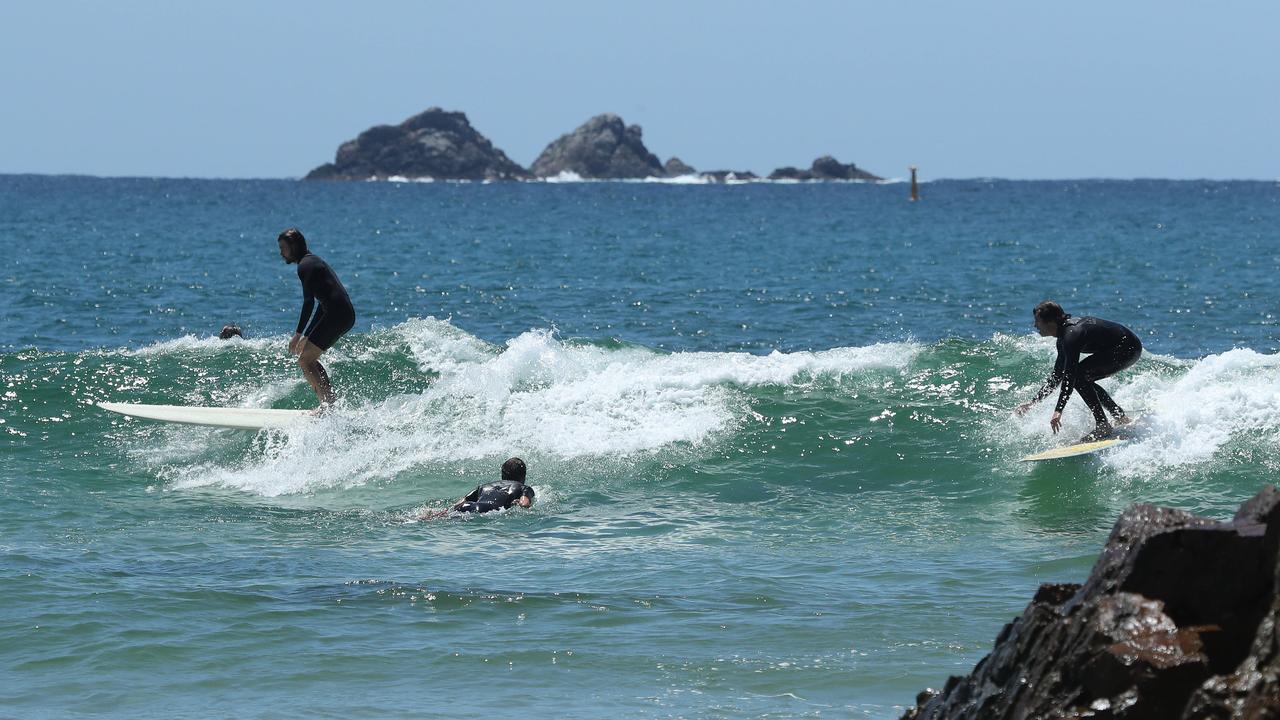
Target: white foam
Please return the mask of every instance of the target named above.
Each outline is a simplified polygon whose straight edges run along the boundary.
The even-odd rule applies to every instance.
[[[394,327],[419,363],[441,373],[439,379],[422,393],[398,396],[363,407],[343,407],[323,418],[262,436],[262,443],[239,466],[206,465],[176,469],[169,477],[179,487],[219,485],[271,496],[388,481],[403,473],[448,475],[453,469],[514,455],[546,461],[631,457],[638,454],[696,448],[750,418],[750,401],[743,389],[758,386],[803,386],[841,381],[869,370],[904,368],[921,349],[912,342],[794,353],[683,352],[666,354],[640,348],[608,348],[559,341],[550,331],[534,330],[512,339],[500,350],[430,317]]]
[[[256,350],[275,348],[286,349],[289,337],[281,335],[247,339],[238,336],[224,340],[214,335],[200,337],[189,334],[177,338],[161,341],[136,349],[121,348],[124,354],[134,356],[166,355],[187,352],[218,352],[249,348]]]
[[[695,173],[671,177],[653,177],[645,178],[643,182],[652,183],[678,185],[700,185],[713,184],[715,179]]]
[[[1156,477],[1177,469],[1190,469],[1220,460],[1222,451],[1232,443],[1265,444],[1274,454],[1280,435],[1280,355],[1264,355],[1248,349],[1238,349],[1194,361],[1148,354],[1133,368],[1104,381],[1109,393],[1131,416],[1141,418],[1137,437],[1099,456],[1101,463],[1125,476]],[[1056,392],[1025,416],[1011,423],[1027,453],[1042,443]],[[1081,436],[1093,428],[1093,419],[1082,403],[1073,398],[1064,412],[1062,434],[1068,438]],[[1014,341],[1034,354],[1052,354],[1052,347],[1036,338],[1027,343]]]
[[[580,175],[571,171],[565,170],[555,176],[543,178],[542,182],[555,183],[584,182],[587,181]]]
[[[1234,441],[1266,444],[1274,451],[1280,427],[1280,355],[1264,355],[1248,349],[1237,349],[1189,363],[1186,373],[1175,374],[1155,372],[1141,374],[1125,386],[1127,399],[1143,418],[1144,433],[1138,438],[1104,457],[1107,464],[1128,474],[1151,475],[1169,468],[1214,462],[1227,445]]]

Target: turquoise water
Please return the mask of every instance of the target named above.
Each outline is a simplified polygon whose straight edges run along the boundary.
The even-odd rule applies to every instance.
[[[1116,514],[1132,501],[1155,501],[1222,518],[1275,475],[1280,433],[1280,335],[1274,278],[1280,267],[1280,187],[1273,183],[937,181],[912,205],[903,185],[414,184],[102,179],[0,176],[0,422],[0,707],[19,717],[393,716],[508,717],[895,717],[919,692],[971,667],[1042,582],[1083,579]],[[1147,435],[1100,457],[1030,467],[1015,459],[1049,445],[1047,405],[1020,419],[1010,413],[1048,372],[1053,344],[1033,335],[1029,309],[1044,297],[1133,326],[1149,351],[1134,368],[1104,383],[1121,404],[1147,418]],[[348,285],[360,320],[326,358],[343,402],[328,418],[263,433],[172,426],[114,416],[93,407],[97,400],[286,407],[315,404],[284,348],[301,303],[295,274],[276,255],[275,234],[297,224]],[[441,522],[415,522],[490,477],[510,454],[526,458],[539,501],[532,510]],[[1088,412],[1073,398],[1066,432],[1088,430]],[[226,322],[242,324],[248,340],[213,339]]]

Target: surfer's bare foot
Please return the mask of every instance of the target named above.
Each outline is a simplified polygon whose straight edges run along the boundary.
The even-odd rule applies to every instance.
[[[1115,425],[1123,427],[1132,424],[1134,421],[1132,417],[1126,416],[1122,416],[1115,419]]]

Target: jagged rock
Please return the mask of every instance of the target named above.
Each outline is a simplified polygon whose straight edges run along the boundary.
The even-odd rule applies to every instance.
[[[760,179],[757,175],[750,171],[739,171],[717,170],[699,173],[700,177],[719,183],[734,181],[743,181]]]
[[[612,114],[603,114],[592,118],[572,132],[562,136],[548,145],[531,166],[534,176],[545,178],[571,173],[586,179],[621,179],[667,176],[666,172],[657,157],[646,149],[642,141],[642,130],[638,125],[626,126],[619,116]]]
[[[791,180],[853,180],[880,181],[884,179],[860,169],[854,164],[842,164],[829,155],[825,155],[813,161],[810,169],[803,170],[790,166],[779,168],[769,175],[770,180],[786,179]]]
[[[664,165],[664,170],[669,177],[676,177],[696,174],[697,172],[693,167],[686,164],[677,157],[673,156]]]
[[[391,177],[476,180],[526,179],[530,175],[472,127],[463,112],[447,112],[435,106],[395,126],[385,125],[372,127],[339,147],[335,161],[316,168],[305,179],[363,180],[372,178],[383,179]]]
[[[1171,509],[1138,504],[1121,515],[1087,581],[1081,585],[1043,585],[1023,614],[1002,630],[991,653],[967,677],[950,677],[941,693],[921,695],[904,720],[1042,718],[1280,718],[1280,568],[1277,563],[1280,540],[1280,493],[1268,485],[1228,522],[1218,522]]]

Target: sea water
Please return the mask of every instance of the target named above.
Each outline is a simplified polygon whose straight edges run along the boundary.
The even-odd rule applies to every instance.
[[[915,204],[903,184],[755,184],[712,186],[633,183],[336,183],[5,176],[0,189],[0,715],[16,717],[235,717],[892,718],[920,691],[970,669],[1042,583],[1083,579],[1118,513],[1133,502],[1157,502],[1222,519],[1276,475],[1280,442],[1280,337],[1275,278],[1280,269],[1280,185],[1266,182],[929,182]],[[1055,350],[1032,330],[1031,307],[1044,298],[1133,327],[1146,346],[1140,362],[1102,385],[1147,427],[1140,439],[1093,458],[1027,466],[1016,459],[1087,432],[1091,419],[1078,398],[1069,403],[1062,437],[1049,433],[1050,399],[1022,418],[1011,413],[1046,377]],[[128,419],[94,407],[100,401],[306,408],[316,401],[286,349],[302,302],[294,267],[280,261],[274,236],[296,225],[348,286],[358,324],[323,357],[342,399],[332,414],[285,429],[250,433]],[[512,454],[525,458],[538,501],[531,510],[419,523],[490,478]],[[215,339],[226,323],[241,325],[245,339]]]

